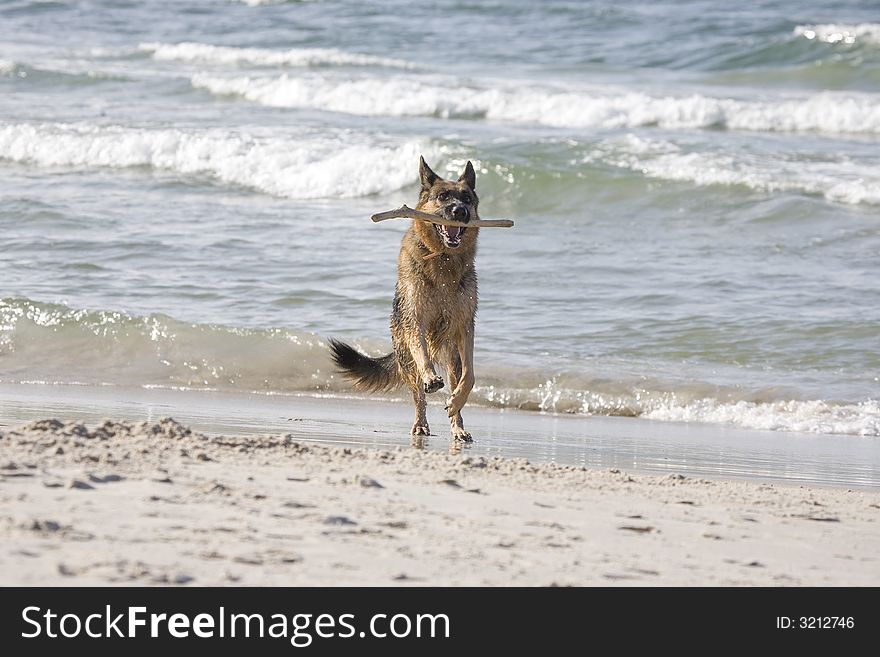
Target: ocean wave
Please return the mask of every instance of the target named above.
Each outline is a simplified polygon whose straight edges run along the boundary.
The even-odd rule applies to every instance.
[[[860,24],[831,24],[799,25],[794,28],[793,34],[797,37],[833,44],[852,45],[858,43],[864,43],[880,45],[880,24],[874,23],[862,23]]]
[[[4,59],[0,59],[0,75],[6,76],[15,74],[19,68],[16,62],[11,60]]]
[[[769,192],[791,191],[819,195],[837,203],[880,205],[880,166],[870,166],[849,161],[810,161],[696,151],[688,152],[678,145],[668,141],[648,139],[629,134],[622,138],[601,143],[583,158],[583,162],[590,164],[600,163],[636,171],[650,178],[693,183],[700,186],[719,185],[741,185],[758,191]]]
[[[684,384],[672,385],[655,382],[653,388],[627,381],[615,382],[567,376],[546,380],[531,388],[476,387],[479,403],[495,406],[559,413],[623,417],[639,417],[659,421],[718,424],[750,429],[808,433],[880,436],[880,401],[872,400],[856,403],[839,403],[822,400],[760,399],[766,395],[760,391],[750,392],[734,388],[716,388],[703,384]]]
[[[238,96],[258,104],[275,107],[308,108],[368,116],[382,115],[393,116],[435,116],[445,118],[469,117],[474,118],[485,117],[489,106],[488,98],[483,95],[489,93],[466,88],[453,89],[452,82],[449,86],[426,83],[415,77],[367,77],[348,79],[319,76],[292,76],[285,73],[279,77],[258,76],[238,77],[220,77],[198,73],[190,79],[194,88],[206,90],[215,95]]]
[[[42,167],[127,169],[144,168],[206,178],[225,184],[238,185],[276,196],[298,199],[357,197],[392,192],[416,181],[413,164],[421,153],[432,161],[448,156],[450,147],[415,139],[399,142],[370,140],[348,133],[322,137],[299,137],[265,133],[255,134],[217,129],[190,131],[171,129],[142,129],[81,124],[0,124],[0,160]],[[880,166],[848,159],[802,160],[758,154],[718,152],[715,148],[690,150],[673,142],[630,135],[600,141],[578,158],[582,164],[607,166],[628,170],[650,178],[700,185],[739,185],[763,192],[795,192],[818,195],[836,203],[880,205]],[[529,185],[527,172],[521,170],[519,187]],[[567,175],[578,177],[583,171],[575,166]],[[513,180],[502,177],[508,185]]]
[[[89,64],[70,60],[50,60],[40,61],[38,66],[18,61],[0,59],[0,77],[13,77],[21,79],[29,79],[37,83],[72,85],[93,84],[109,81],[126,81],[131,80],[121,72],[94,70]]]
[[[719,128],[731,130],[783,132],[807,131],[829,133],[880,133],[880,100],[873,94],[823,92],[804,97],[782,97],[765,100],[743,100],[694,94],[687,96],[652,96],[645,93],[607,90],[569,92],[555,91],[542,88],[468,87],[453,81],[428,82],[418,77],[348,77],[317,75],[299,75],[227,77],[198,74],[191,78],[192,85],[216,95],[229,95],[267,106],[317,109],[361,115],[416,116],[484,119],[574,128],[627,128],[653,126],[669,129]]]
[[[282,50],[246,47],[231,47],[189,42],[170,44],[153,42],[139,44],[139,51],[150,53],[154,59],[162,61],[175,61],[222,66],[296,67],[341,66],[372,66],[409,69],[416,68],[414,64],[398,59],[346,52],[335,48],[297,48]]]
[[[5,380],[36,380],[100,384],[145,385],[153,384],[215,389],[272,390],[312,390],[327,387],[317,363],[323,363],[324,343],[316,336],[284,329],[250,330],[207,324],[188,324],[160,314],[141,316],[115,311],[73,309],[63,305],[37,302],[18,298],[0,299],[0,369]]]
[[[807,433],[880,436],[880,402],[871,400],[855,404],[834,404],[819,400],[802,401],[790,400],[760,403],[743,401],[724,403],[714,399],[702,399],[687,404],[658,406],[642,415],[648,419],[681,422],[694,422],[731,425],[744,428],[762,430],[780,430]]]
[[[169,129],[153,130],[79,124],[22,124],[0,124],[0,160],[47,167],[102,168],[146,167],[189,175],[207,176],[223,183],[239,185],[277,196],[302,199],[333,197],[352,197],[391,192],[415,181],[414,165],[420,154],[437,154],[437,148],[426,142],[414,140],[383,145],[357,138],[350,134],[322,138],[248,134],[219,129],[195,131]]]
[[[0,299],[0,382],[44,382],[224,390],[282,394],[320,394],[351,392],[351,386],[337,375],[329,357],[324,337],[284,328],[244,329],[212,324],[185,323],[162,314],[139,316],[117,311],[85,310],[20,298]],[[547,378],[546,368],[524,369],[483,362],[470,402],[479,405],[556,413],[649,418],[660,421],[713,423],[753,429],[880,436],[880,402],[874,399],[850,404],[821,400],[779,399],[779,393],[695,383],[666,382],[648,377],[595,377],[588,369],[569,371]],[[371,354],[387,352],[388,344],[359,341],[355,345]]]

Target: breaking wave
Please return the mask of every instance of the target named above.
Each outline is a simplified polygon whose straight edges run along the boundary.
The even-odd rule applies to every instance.
[[[655,96],[640,92],[607,90],[569,92],[543,88],[462,86],[458,82],[400,76],[390,77],[346,77],[315,74],[270,76],[224,77],[201,73],[190,78],[192,85],[216,95],[236,96],[265,106],[315,109],[369,116],[373,115],[484,119],[573,128],[627,128],[653,126],[669,129],[711,128],[747,131],[792,132],[803,131],[842,134],[880,134],[880,100],[873,94],[823,92],[804,97],[779,97],[763,100],[743,100],[694,94],[686,96]]]
[[[20,298],[0,299],[0,381],[55,384],[76,383],[243,391],[277,394],[351,392],[350,386],[335,374],[323,337],[286,328],[245,329],[213,324],[186,323],[162,314],[139,316],[117,311],[85,310]],[[577,370],[548,376],[546,370],[514,368],[484,362],[470,402],[483,405],[556,413],[640,417],[661,421],[713,423],[754,429],[871,436],[880,436],[880,402],[874,399],[848,403],[822,400],[781,399],[776,392],[689,383],[670,383],[641,377],[613,380]],[[387,351],[387,345],[371,342],[357,344],[371,354]]]
[[[631,134],[619,140],[603,142],[583,158],[585,163],[602,163],[638,172],[650,178],[694,183],[701,186],[714,185],[740,185],[759,191],[769,192],[790,191],[819,195],[837,203],[880,205],[880,166],[872,166],[846,159],[839,161],[809,161],[697,151],[688,151],[672,142],[641,138]]]
[[[4,59],[0,59],[0,75],[4,76],[11,75],[17,73],[19,69],[18,65],[15,61]]]
[[[138,50],[150,53],[154,59],[162,61],[176,61],[221,66],[297,67],[340,66],[373,66],[408,69],[416,67],[412,64],[402,60],[348,52],[333,48],[295,48],[283,50],[246,47],[231,47],[189,42],[173,44],[157,43],[141,43]]]
[[[80,124],[19,124],[0,125],[0,160],[47,167],[116,168],[144,167],[183,174],[205,176],[223,183],[239,185],[277,196],[301,199],[332,197],[352,197],[391,192],[415,181],[415,166],[419,155],[437,152],[429,143],[418,140],[379,144],[345,133],[336,137],[300,138],[212,129],[189,131],[177,129],[146,129]]]
[[[329,137],[281,135],[267,131],[255,134],[226,130],[145,129],[81,124],[22,124],[0,125],[0,160],[41,167],[130,169],[142,168],[204,178],[212,182],[246,187],[262,193],[293,199],[356,197],[389,193],[415,182],[418,157],[422,154],[440,167],[453,151],[465,153],[464,147],[416,139],[386,143],[345,132]],[[880,165],[848,158],[808,159],[692,148],[667,141],[630,135],[600,141],[587,150],[565,148],[574,159],[566,166],[572,184],[571,193],[576,193],[584,165],[627,170],[635,176],[700,185],[743,186],[761,192],[792,192],[821,196],[835,203],[880,205]],[[546,163],[538,162],[517,168],[517,177],[497,181],[506,190],[514,181],[518,193],[524,194],[531,185],[541,186]],[[492,160],[491,155],[483,165],[504,170],[507,162]]]
[[[859,24],[833,24],[799,25],[794,28],[793,34],[797,37],[833,44],[851,45],[861,43],[880,45],[880,24],[874,23],[863,23]]]

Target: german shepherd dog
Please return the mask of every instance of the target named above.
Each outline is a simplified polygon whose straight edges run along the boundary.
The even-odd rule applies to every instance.
[[[330,344],[333,359],[343,375],[352,381],[357,389],[368,391],[389,390],[405,384],[411,391],[415,409],[415,418],[411,432],[413,436],[429,436],[430,432],[426,414],[426,395],[442,389],[446,385],[435,369],[435,362],[445,370],[451,392],[446,405],[453,439],[468,442],[472,438],[464,427],[461,412],[474,385],[473,357],[475,317],[477,309],[477,276],[474,263],[479,229],[442,226],[415,219],[402,240],[398,263],[398,275],[390,323],[394,352],[378,358],[368,357],[344,343],[331,339]],[[419,170],[421,188],[416,209],[466,223],[478,218],[475,171],[469,160],[457,182],[443,180],[420,157]]]

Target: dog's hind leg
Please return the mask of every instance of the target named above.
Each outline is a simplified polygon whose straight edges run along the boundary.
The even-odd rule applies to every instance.
[[[462,366],[460,357],[457,353],[453,353],[447,358],[445,368],[449,381],[450,389],[455,390],[462,375]],[[451,435],[453,440],[465,442],[472,442],[472,437],[465,429],[462,417],[460,411],[450,416],[450,421]]]
[[[453,440],[464,442],[472,442],[472,437],[470,433],[466,431],[464,425],[461,413],[459,412],[450,417],[451,433]]]
[[[412,387],[412,393],[415,410],[415,419],[411,431],[411,435],[416,436],[430,436],[430,431],[426,415],[426,400],[424,390],[419,387]]]
[[[461,367],[460,374],[455,386],[451,386],[451,395],[448,399],[446,410],[451,419],[458,414],[466,403],[475,382],[473,370],[473,326],[460,336],[457,342],[458,361]]]

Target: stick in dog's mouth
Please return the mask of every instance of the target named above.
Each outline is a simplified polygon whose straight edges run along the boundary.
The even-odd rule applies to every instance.
[[[492,219],[488,220],[480,219],[473,219],[466,223],[411,209],[404,204],[402,207],[394,210],[374,214],[371,218],[373,222],[378,222],[394,218],[408,218],[431,222],[435,225],[454,226],[465,228],[475,227],[479,228],[486,227],[513,227],[514,221],[507,219]]]
[[[466,223],[415,210],[404,205],[398,209],[374,214],[371,218],[374,223],[394,218],[409,218],[432,223],[445,245],[450,248],[457,248],[466,229],[472,227],[478,228],[485,227],[513,227],[514,221],[507,219],[496,219],[492,220],[472,219]],[[425,261],[440,256],[442,252],[434,252],[424,256]]]

